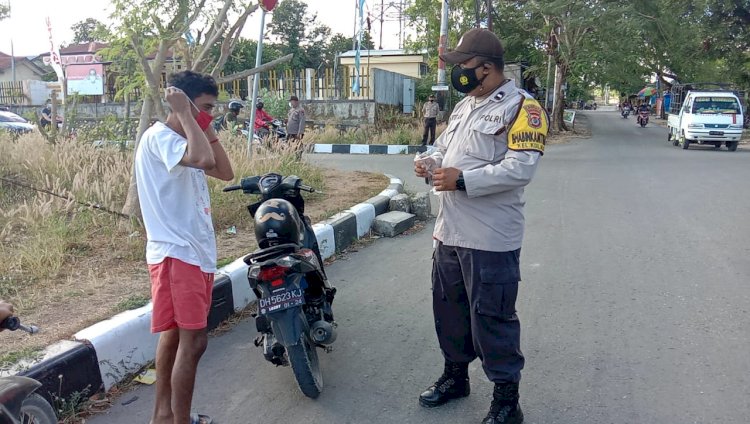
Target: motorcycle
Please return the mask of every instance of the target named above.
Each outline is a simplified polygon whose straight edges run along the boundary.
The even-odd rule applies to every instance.
[[[255,345],[262,348],[265,359],[277,366],[291,366],[300,390],[309,398],[317,398],[324,386],[317,351],[318,347],[329,353],[337,336],[332,305],[337,290],[328,281],[316,237],[309,219],[304,213],[304,201],[300,191],[314,193],[315,189],[304,184],[299,177],[270,174],[243,178],[240,184],[224,188],[225,192],[241,190],[246,194],[260,195],[260,200],[248,206],[248,210],[255,220],[255,235],[260,248],[242,259],[249,266],[248,282],[258,299],[258,313],[255,319],[257,332],[261,333],[255,341]]]
[[[260,130],[256,130],[253,134],[254,142],[260,143],[265,138],[270,135],[274,138],[280,141],[286,141],[287,137],[286,129],[282,121],[278,119],[275,119],[267,123],[270,128],[261,128]],[[243,135],[247,137],[249,130],[249,123],[246,123],[245,127],[241,130]]]
[[[626,107],[627,108],[622,108],[621,115],[623,118],[627,119],[630,113],[630,109]]]
[[[42,384],[31,378],[19,376],[0,377],[0,424],[56,424],[58,420],[54,410],[44,397],[34,393]],[[33,335],[39,331],[37,327],[23,325],[17,317],[9,317],[0,323],[0,328],[12,331],[21,330]]]
[[[644,110],[642,110],[638,112],[637,120],[638,124],[640,124],[641,127],[645,127],[648,123],[649,119],[649,112]]]

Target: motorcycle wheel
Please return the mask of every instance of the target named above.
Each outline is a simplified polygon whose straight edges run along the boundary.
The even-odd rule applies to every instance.
[[[317,354],[316,348],[309,339],[308,334],[304,333],[300,337],[300,341],[296,345],[287,347],[287,353],[300,390],[308,397],[314,399],[320,395],[323,386],[323,382]]]
[[[647,123],[646,121],[642,120],[640,122],[641,127],[645,127]]]
[[[56,424],[58,421],[55,412],[49,403],[42,397],[36,394],[32,394],[23,401],[21,408],[21,413],[19,418],[20,424]]]

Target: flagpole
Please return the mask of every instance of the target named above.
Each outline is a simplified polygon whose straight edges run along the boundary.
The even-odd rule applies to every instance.
[[[10,39],[11,49],[11,58],[12,78],[14,83],[18,82],[17,81],[16,74],[16,67],[14,49],[13,39],[11,35]],[[12,12],[12,7],[11,2],[12,1],[8,0],[7,4],[8,8],[8,16],[9,18]]]
[[[14,46],[12,37],[10,38],[11,48],[11,58],[12,78],[14,83],[18,82],[17,81],[16,74],[16,67],[14,50]]]

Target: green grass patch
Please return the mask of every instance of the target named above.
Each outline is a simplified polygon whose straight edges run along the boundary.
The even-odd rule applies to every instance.
[[[32,361],[40,359],[43,355],[43,348],[27,348],[19,350],[3,353],[0,354],[0,370],[7,370],[11,368],[20,361],[25,360]]]
[[[137,309],[146,305],[151,300],[150,296],[142,295],[132,295],[127,298],[121,301],[117,304],[115,308],[117,313],[123,312],[131,310]]]
[[[221,268],[233,262],[237,258],[224,258],[217,261],[217,268]]]

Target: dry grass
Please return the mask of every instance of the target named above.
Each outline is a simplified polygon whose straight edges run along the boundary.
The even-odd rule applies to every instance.
[[[144,304],[149,296],[149,282],[144,260],[145,235],[140,223],[80,204],[94,204],[118,212],[124,203],[130,178],[133,152],[114,148],[94,148],[90,145],[66,141],[50,146],[39,134],[24,136],[14,141],[0,134],[0,176],[52,192],[66,199],[0,181],[0,281],[0,299],[11,301],[24,321],[39,325],[44,331],[33,338],[17,333],[3,333],[3,351],[8,354],[30,351],[70,336],[75,332],[115,313]],[[384,177],[372,178],[370,174],[335,174],[330,184],[326,184],[326,171],[298,161],[292,149],[261,149],[255,153],[252,160],[247,158],[244,139],[223,139],[238,178],[274,171],[287,175],[295,174],[327,194],[307,196],[311,214],[316,216],[335,207],[352,205],[383,189],[387,182]],[[241,254],[253,248],[252,223],[246,208],[250,199],[238,192],[221,193],[226,183],[209,178],[215,227],[219,236],[219,250],[231,254]],[[229,226],[235,226],[246,239],[225,247],[230,241],[223,234]],[[354,182],[340,185],[340,179]]]

